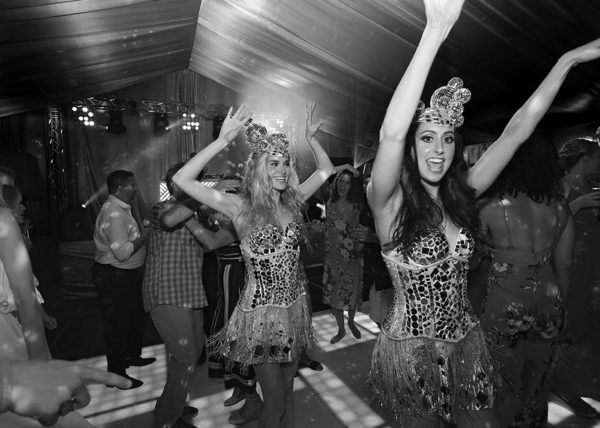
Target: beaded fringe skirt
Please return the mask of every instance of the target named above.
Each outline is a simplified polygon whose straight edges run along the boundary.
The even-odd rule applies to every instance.
[[[371,386],[374,397],[380,404],[390,410],[398,420],[403,416],[410,416],[427,418],[440,417],[446,421],[455,421],[455,411],[460,409],[468,411],[487,409],[493,407],[495,382],[492,362],[484,342],[484,337],[480,326],[475,326],[464,338],[457,342],[449,342],[420,337],[397,340],[389,337],[382,331],[378,338],[373,352],[370,379]]]
[[[238,304],[226,326],[208,340],[208,346],[211,354],[224,355],[229,370],[235,361],[244,367],[265,363],[286,363],[298,359],[304,349],[312,347],[315,339],[311,321],[311,315],[307,305],[306,295],[302,294],[288,307],[270,305],[262,306],[249,310],[243,310]]]

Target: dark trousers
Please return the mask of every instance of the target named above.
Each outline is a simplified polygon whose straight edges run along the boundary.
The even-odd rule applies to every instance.
[[[106,354],[109,372],[124,373],[127,367],[126,358],[140,356],[142,347],[142,336],[145,317],[142,300],[141,286],[143,278],[142,269],[122,269],[109,265],[95,263],[92,268],[93,280],[101,299],[103,312],[106,324],[105,338],[106,342]]]

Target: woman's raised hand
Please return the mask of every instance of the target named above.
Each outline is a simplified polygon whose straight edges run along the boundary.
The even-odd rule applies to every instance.
[[[427,25],[433,28],[442,27],[451,28],[457,20],[460,14],[464,1],[465,0],[424,0],[425,9],[427,20]]]
[[[313,116],[316,105],[316,102],[310,102],[305,105],[306,117],[306,122],[305,135],[307,139],[313,138],[317,132],[324,124],[324,122],[320,121],[313,125]]]
[[[251,118],[252,114],[245,104],[242,104],[233,114],[233,107],[230,107],[221,127],[219,134],[219,138],[224,138],[227,142],[231,142],[238,134],[241,130],[247,127]]]
[[[591,61],[600,58],[600,37],[586,44],[580,46],[564,54],[569,59],[574,61],[576,66],[579,62],[580,63]]]

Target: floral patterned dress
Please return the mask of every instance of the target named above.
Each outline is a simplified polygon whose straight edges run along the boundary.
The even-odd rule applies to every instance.
[[[326,207],[325,236],[325,249],[323,283],[323,302],[336,309],[343,310],[356,310],[361,302],[363,282],[363,262],[362,245],[354,241],[352,237],[352,231],[359,223],[360,208],[356,205],[342,200],[335,202],[329,202]]]
[[[546,251],[534,253],[513,247],[508,225],[509,217],[502,199],[499,204],[503,209],[509,247],[501,249],[491,249],[492,263],[488,276],[486,299],[483,306],[481,321],[491,354],[495,361],[502,377],[508,384],[509,393],[503,405],[503,415],[509,422],[509,427],[541,427],[547,425],[548,379],[564,317],[563,300],[550,263],[552,253],[568,217],[565,206],[555,203],[557,212],[552,246]]]

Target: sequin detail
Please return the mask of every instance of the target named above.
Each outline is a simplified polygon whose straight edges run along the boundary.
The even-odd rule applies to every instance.
[[[277,226],[269,224],[258,227],[250,232],[241,242],[241,248],[246,268],[246,283],[236,307],[227,325],[208,341],[212,353],[221,354],[243,365],[251,365],[269,362],[289,362],[298,357],[303,348],[312,346],[314,336],[304,288],[299,273],[300,239],[302,235],[302,226],[295,221],[288,224],[285,230]]]
[[[474,248],[474,240],[471,235],[460,230],[456,244],[451,249],[445,235],[437,229],[432,229],[403,252],[399,247],[384,257],[394,285],[395,294],[392,310],[388,313],[375,347],[372,360],[371,383],[375,397],[398,417],[405,415],[421,417],[437,416],[447,421],[453,421],[456,408],[467,410],[478,410],[492,407],[494,399],[494,385],[492,363],[477,319],[473,314],[466,292],[468,264]]]

